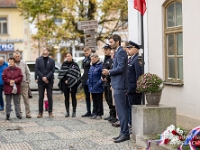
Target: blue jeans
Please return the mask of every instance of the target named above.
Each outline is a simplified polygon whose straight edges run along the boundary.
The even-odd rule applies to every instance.
[[[4,104],[3,95],[3,85],[0,85],[0,106],[4,108]]]

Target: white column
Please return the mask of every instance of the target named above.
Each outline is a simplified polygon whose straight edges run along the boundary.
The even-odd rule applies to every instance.
[[[135,8],[134,10],[134,0],[127,0],[128,2],[128,24],[129,36],[129,40],[133,41],[141,45],[141,19],[139,11],[138,12]],[[147,11],[146,11],[143,17],[143,21],[144,41],[144,54],[145,68],[145,72],[148,72],[148,38],[147,25]],[[147,2],[147,0],[146,0],[146,4]]]

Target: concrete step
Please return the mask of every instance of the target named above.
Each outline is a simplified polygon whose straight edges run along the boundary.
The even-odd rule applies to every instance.
[[[136,145],[147,148],[148,141],[151,140],[157,139],[157,135],[136,135]],[[174,148],[170,145],[157,145],[157,142],[151,142],[150,145],[150,150],[175,150],[175,148]]]

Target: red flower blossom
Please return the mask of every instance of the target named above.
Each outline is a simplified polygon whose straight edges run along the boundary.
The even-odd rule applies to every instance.
[[[178,135],[178,134],[174,129],[172,132],[173,135]]]
[[[179,136],[179,140],[182,141],[184,140],[182,136]]]
[[[170,141],[170,139],[165,139],[164,142],[164,144],[168,144]]]

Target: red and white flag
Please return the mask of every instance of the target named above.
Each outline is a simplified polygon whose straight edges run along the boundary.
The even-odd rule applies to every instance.
[[[146,10],[146,1],[144,0],[134,0],[134,9],[138,10],[143,16]]]

